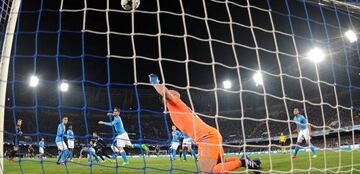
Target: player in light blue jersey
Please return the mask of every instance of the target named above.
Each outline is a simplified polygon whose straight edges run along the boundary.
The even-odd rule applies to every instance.
[[[185,160],[187,160],[186,156],[188,151],[189,151],[196,161],[197,159],[197,158],[194,150],[191,148],[193,143],[193,139],[186,134],[184,133],[182,133],[183,140],[182,147],[182,151],[184,159]]]
[[[107,122],[99,121],[98,124],[102,125],[111,126],[113,127],[117,135],[116,138],[116,145],[118,149],[119,150],[123,160],[123,166],[125,166],[129,164],[126,154],[125,150],[124,152],[124,147],[127,146],[131,148],[136,148],[143,149],[145,153],[146,154],[149,150],[149,148],[144,144],[132,144],[127,133],[124,128],[124,126],[122,120],[120,116],[120,109],[119,107],[115,107],[113,112],[112,114],[110,113],[106,114],[109,116],[113,115],[114,116],[114,120],[111,122]]]
[[[68,122],[68,117],[63,117],[62,122],[58,125],[57,130],[56,138],[55,140],[58,150],[60,151],[59,156],[57,162],[57,164],[64,164],[66,161],[66,159],[69,155],[69,151],[66,144],[65,144],[64,140],[64,136],[66,136],[65,131],[65,126]]]
[[[41,140],[38,144],[39,148],[39,157],[42,158],[44,157],[44,149],[45,147],[44,138],[41,138]]]
[[[301,115],[300,112],[299,108],[294,108],[293,112],[294,116],[293,120],[297,125],[297,132],[298,136],[294,154],[292,157],[292,158],[296,158],[298,152],[301,147],[301,143],[303,142],[304,138],[307,144],[310,148],[313,154],[314,159],[316,156],[317,158],[317,152],[315,148],[310,141],[311,139],[311,126],[308,122],[304,115]]]
[[[172,139],[170,149],[169,149],[171,160],[175,160],[176,158],[176,152],[178,148],[180,143],[179,140],[182,135],[182,131],[181,133],[173,124],[172,129]]]
[[[69,125],[68,128],[67,133],[66,131],[67,143],[69,150],[69,155],[71,161],[73,157],[73,155],[75,137],[74,133],[72,129],[72,125]]]

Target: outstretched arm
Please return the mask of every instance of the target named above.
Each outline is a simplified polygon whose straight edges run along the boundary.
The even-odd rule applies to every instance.
[[[115,123],[115,121],[109,122],[107,122],[99,121],[98,124],[102,124],[108,126],[113,126]]]
[[[158,93],[162,96],[166,98],[168,100],[173,100],[173,96],[169,91],[164,84],[159,84],[160,80],[159,82],[158,76],[154,74],[150,74],[149,76],[149,80],[150,82]]]

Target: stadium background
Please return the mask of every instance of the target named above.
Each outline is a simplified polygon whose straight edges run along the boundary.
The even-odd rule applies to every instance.
[[[319,12],[319,5],[310,1],[304,6],[303,1],[287,1],[291,9],[285,7],[285,1],[271,1],[272,17],[276,31],[276,41],[280,52],[279,56],[283,73],[284,86],[287,108],[283,101],[267,95],[267,111],[264,103],[263,88],[255,86],[252,80],[253,70],[259,69],[257,59],[256,50],[263,70],[273,74],[280,74],[273,35],[260,29],[272,30],[269,14],[255,8],[251,8],[251,16],[254,23],[256,39],[259,49],[254,49],[255,45],[250,29],[239,25],[234,25],[234,37],[237,44],[235,57],[232,51],[231,42],[229,24],[223,24],[212,20],[208,21],[212,40],[210,48],[208,39],[209,37],[204,20],[192,16],[204,17],[202,1],[183,2],[186,13],[194,16],[185,15],[187,34],[186,38],[174,36],[184,36],[183,18],[172,13],[181,13],[180,4],[164,0],[160,0],[160,9],[171,13],[155,13],[157,9],[156,1],[142,1],[139,10],[154,12],[150,13],[135,12],[134,17],[134,36],[110,33],[108,46],[106,34],[98,34],[90,31],[107,32],[105,13],[91,10],[86,11],[85,26],[86,31],[82,32],[83,22],[83,11],[63,11],[59,14],[60,0],[23,0],[17,26],[10,68],[5,118],[5,141],[11,144],[16,118],[23,119],[24,144],[36,143],[40,137],[45,137],[46,145],[54,145],[54,135],[61,116],[69,116],[79,143],[86,143],[92,131],[98,131],[111,142],[112,130],[106,127],[97,126],[97,121],[107,119],[105,113],[118,104],[123,111],[123,120],[127,131],[131,133],[134,141],[141,140],[153,144],[169,144],[170,119],[163,112],[164,108],[161,99],[150,86],[144,85],[148,81],[147,75],[151,73],[161,74],[158,59],[160,57],[166,83],[176,86],[189,105],[189,95],[196,111],[209,125],[216,126],[216,122],[225,142],[238,145],[243,143],[245,139],[251,144],[269,144],[268,138],[275,138],[282,132],[289,134],[286,111],[296,107],[303,108],[303,103],[291,99],[303,101],[301,91],[303,87],[305,100],[315,103],[325,102],[335,106],[337,96],[340,105],[353,108],[353,119],[349,110],[341,108],[335,109],[327,105],[323,105],[325,120],[322,119],[321,107],[307,102],[306,106],[309,122],[320,128],[314,130],[322,130],[321,126],[326,125],[326,129],[334,128],[332,135],[325,137],[329,147],[344,144],[360,143],[358,131],[352,131],[355,125],[360,125],[360,61],[357,46],[344,43],[339,29],[359,28],[360,16],[356,11],[350,8],[351,16],[340,6],[336,17],[331,6],[323,5],[322,9],[327,23],[324,28],[323,18]],[[322,47],[329,53],[328,60],[319,65],[320,80],[335,85],[337,95],[335,98],[334,87],[320,82],[320,86],[323,96],[319,92],[315,69],[312,62],[301,59],[300,64],[303,78],[299,80],[300,74],[295,57],[297,53],[304,54],[315,45]],[[123,13],[109,12],[110,31],[128,34],[132,32],[131,13]],[[228,15],[224,6],[213,1],[205,1],[208,18],[228,22]],[[280,77],[263,73],[266,93],[282,98]],[[250,25],[247,9],[230,4],[232,20],[245,26]],[[63,9],[84,9],[83,1],[64,0]],[[106,9],[106,1],[87,0],[87,8]],[[39,86],[35,89],[28,87],[28,79],[31,74],[37,74],[41,80]],[[240,88],[236,68],[228,68],[236,66],[235,58],[239,60],[242,85],[242,101],[238,100]],[[60,93],[57,87],[60,80],[67,80],[70,84],[70,90],[66,93]],[[233,87],[227,91],[213,88],[222,88],[220,84],[226,79],[232,79]],[[268,1],[251,1],[252,6],[269,9]],[[313,140],[316,146],[324,148],[324,136],[320,135]],[[111,9],[122,10],[118,0],[109,0]],[[280,32],[295,34],[296,50],[291,37]],[[344,129],[340,140],[338,136],[338,126]],[[217,103],[220,117],[215,118]],[[212,79],[213,65],[217,80]],[[266,126],[267,114],[271,120],[268,120],[269,133]],[[233,1],[246,6],[246,1]],[[254,148],[250,150],[265,150],[268,148]],[[213,52],[214,62],[211,58],[211,48]],[[325,35],[325,27],[330,36]],[[187,42],[187,47],[183,44],[185,38]],[[192,61],[185,62],[187,56]],[[243,122],[238,119],[246,116]],[[162,34],[158,37],[159,27]],[[186,67],[190,70],[187,77]],[[289,9],[292,15],[287,17]],[[240,151],[232,149],[228,151]]]

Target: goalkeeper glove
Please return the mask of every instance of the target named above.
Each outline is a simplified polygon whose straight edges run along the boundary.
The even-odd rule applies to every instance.
[[[158,76],[154,74],[150,74],[149,76],[149,80],[150,84],[154,85],[155,84],[159,84],[160,81],[159,80]]]

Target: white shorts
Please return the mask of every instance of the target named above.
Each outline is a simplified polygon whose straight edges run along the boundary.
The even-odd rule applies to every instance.
[[[120,135],[117,135],[116,137],[116,141],[117,147],[120,147],[131,146],[132,144],[127,133],[126,132]]]
[[[193,139],[192,141],[192,138],[185,138],[187,139],[183,139],[183,147],[191,147]]]
[[[39,150],[39,154],[44,154],[44,148],[41,148],[40,146]]]
[[[68,148],[73,149],[74,147],[74,140],[69,140],[67,141],[68,145]]]
[[[180,142],[173,142],[172,141],[171,146],[170,148],[176,150],[178,149],[179,143]]]
[[[57,147],[60,151],[67,150],[67,146],[64,141],[60,141],[62,142],[56,142]]]
[[[311,138],[309,132],[309,130],[307,129],[303,129],[305,130],[301,130],[298,135],[297,142],[300,143],[305,139],[306,142],[309,143]]]

